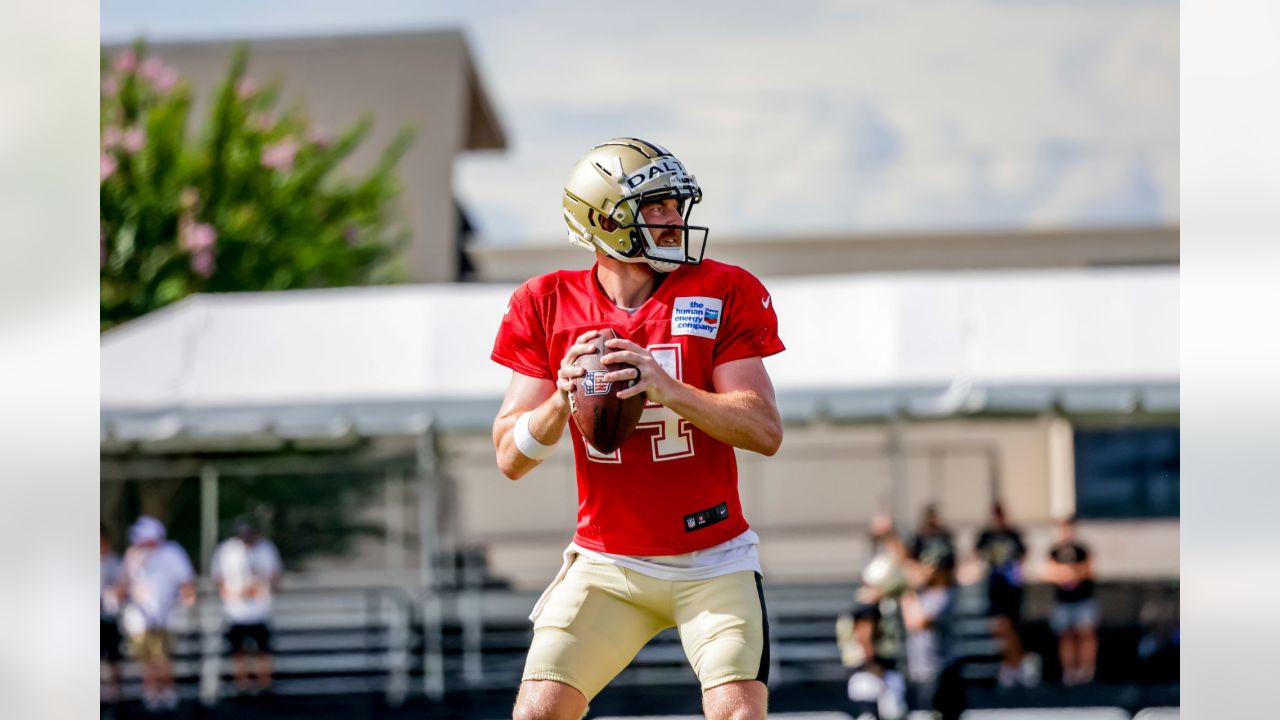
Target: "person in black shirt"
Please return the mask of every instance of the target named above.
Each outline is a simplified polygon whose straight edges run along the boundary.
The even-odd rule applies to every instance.
[[[953,580],[956,567],[956,557],[954,541],[951,531],[942,524],[936,505],[931,503],[925,507],[921,522],[910,546],[910,558],[915,566],[915,577],[913,581],[917,584],[924,584],[926,577],[935,572],[946,574],[948,582]]]
[[[936,505],[931,503],[925,506],[921,522],[909,548],[912,569],[914,592],[904,593],[901,604],[904,624],[907,630],[907,671],[914,709],[934,709],[946,720],[958,718],[966,706],[963,682],[953,652],[953,618],[955,605],[957,556],[951,530],[943,525]]]
[[[1093,679],[1096,664],[1097,646],[1096,629],[1099,617],[1098,607],[1094,595],[1094,580],[1089,550],[1076,538],[1074,518],[1066,518],[1058,522],[1056,543],[1049,552],[1046,578],[1055,585],[1055,607],[1051,616],[1051,625],[1059,637],[1059,650],[1065,684],[1072,685],[1087,683]]]
[[[975,552],[988,568],[987,583],[988,598],[994,633],[1002,646],[1002,661],[999,673],[999,682],[1002,687],[1011,687],[1021,679],[1029,685],[1033,680],[1031,671],[1020,673],[1025,658],[1019,634],[1023,595],[1023,566],[1026,550],[1020,531],[1008,524],[1002,505],[998,501],[992,505],[989,523],[982,531],[975,545]]]

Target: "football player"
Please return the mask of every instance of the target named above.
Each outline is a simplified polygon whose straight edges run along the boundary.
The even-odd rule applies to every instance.
[[[560,571],[533,609],[534,634],[515,707],[515,718],[581,718],[592,698],[660,631],[674,626],[701,685],[704,710],[708,718],[754,718],[766,715],[769,639],[756,537],[743,516],[738,491],[734,447],[773,456],[782,441],[782,425],[763,358],[783,350],[771,295],[755,277],[741,268],[703,259],[708,228],[689,225],[690,210],[703,198],[699,185],[680,160],[660,145],[635,138],[617,138],[596,146],[573,168],[564,191],[563,208],[571,242],[596,253],[590,270],[560,271],[530,279],[512,294],[491,357],[514,372],[492,431],[499,467],[509,479],[520,479],[551,453],[568,423],[575,457],[579,507],[576,530]],[[618,397],[647,396],[639,426],[614,453],[601,453],[587,443],[570,417],[569,393],[584,371],[573,364],[577,357],[595,351],[589,341],[604,327],[617,332],[601,361],[635,366],[608,373],[605,382],[638,381]]]

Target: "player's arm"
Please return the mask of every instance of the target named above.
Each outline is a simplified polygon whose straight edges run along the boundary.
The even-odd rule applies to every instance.
[[[712,376],[713,392],[708,392],[679,381],[667,374],[649,352],[629,340],[615,339],[605,343],[613,351],[600,359],[607,364],[621,362],[637,366],[640,379],[637,384],[618,393],[621,400],[645,392],[649,400],[662,404],[716,439],[736,447],[770,456],[776,453],[782,441],[783,429],[771,381],[760,357],[745,358],[722,363],[714,368]],[[605,376],[605,381],[621,381],[636,377],[636,370],[624,369]]]
[[[493,424],[493,438],[499,468],[508,479],[517,480],[541,463],[545,446],[554,446],[562,436],[570,413],[568,397],[574,379],[583,375],[585,371],[571,364],[578,356],[595,351],[594,345],[585,344],[597,334],[595,330],[582,334],[566,353],[554,381],[513,372],[502,406]],[[520,428],[521,418],[529,412],[526,427]],[[528,436],[521,439],[522,434],[527,431]]]

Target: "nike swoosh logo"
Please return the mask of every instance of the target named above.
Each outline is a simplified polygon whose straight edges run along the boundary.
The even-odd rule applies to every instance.
[[[771,302],[771,296],[765,296],[761,301],[762,305],[764,309],[769,309]]]

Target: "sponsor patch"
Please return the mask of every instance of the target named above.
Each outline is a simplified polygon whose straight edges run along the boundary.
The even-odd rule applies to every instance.
[[[673,306],[671,332],[672,336],[688,335],[715,339],[722,321],[722,300],[717,298],[701,297],[677,297]]]

